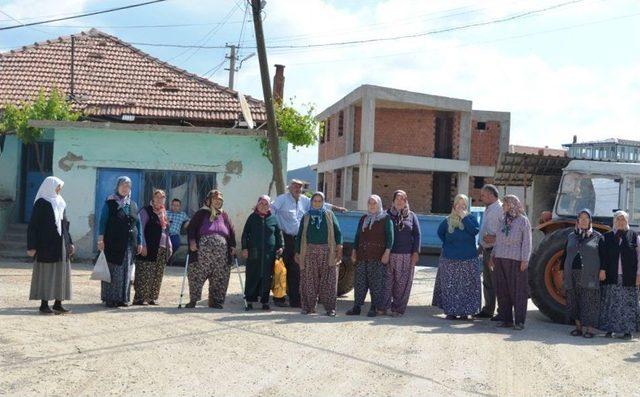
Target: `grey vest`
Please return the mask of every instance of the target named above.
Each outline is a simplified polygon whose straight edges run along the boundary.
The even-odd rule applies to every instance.
[[[565,290],[573,288],[571,281],[572,279],[572,267],[573,261],[576,255],[581,255],[582,261],[582,270],[579,282],[579,287],[587,289],[597,289],[600,285],[599,279],[600,261],[598,244],[602,237],[600,233],[594,230],[591,236],[581,241],[579,237],[575,232],[571,232],[568,236],[566,251],[566,256],[564,264],[564,278],[563,283]]]

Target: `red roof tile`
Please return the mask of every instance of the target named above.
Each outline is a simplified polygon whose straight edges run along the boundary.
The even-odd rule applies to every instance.
[[[74,68],[74,91],[77,107],[89,115],[119,117],[125,114],[132,114],[140,117],[180,119],[192,121],[231,122],[238,119],[241,112],[237,92],[190,73],[151,56],[111,35],[93,29],[75,35]],[[28,46],[0,54],[0,105],[33,99],[41,89],[56,87],[68,95],[70,91],[71,73],[71,35]],[[264,102],[247,97],[254,121],[259,123],[266,120]]]

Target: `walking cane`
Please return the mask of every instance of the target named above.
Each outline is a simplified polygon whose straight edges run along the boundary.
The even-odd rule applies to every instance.
[[[237,256],[234,259],[234,261],[240,284],[241,288],[241,293],[243,297],[244,307],[246,310],[248,306],[248,304],[244,295],[244,287],[240,272]]]
[[[185,263],[186,261],[183,276],[182,285],[179,299],[179,303],[178,308],[182,308],[182,301],[184,293],[185,281],[189,264],[189,253],[187,253]]]

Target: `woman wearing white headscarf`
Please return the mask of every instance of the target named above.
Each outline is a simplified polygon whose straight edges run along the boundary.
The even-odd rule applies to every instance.
[[[66,203],[60,194],[64,182],[56,177],[50,176],[45,179],[38,190],[34,203],[32,215],[29,223],[27,237],[28,255],[35,258],[30,291],[30,300],[41,300],[40,313],[45,314],[60,314],[70,312],[62,306],[62,300],[71,300],[71,285],[69,256],[73,255],[74,247],[69,232],[69,224],[65,213]],[[48,304],[48,300],[55,300],[52,309]]]
[[[451,213],[439,226],[437,233],[442,242],[442,251],[439,260],[433,295],[432,305],[443,309],[447,319],[452,320],[460,319],[466,320],[480,311],[481,297],[480,266],[475,238],[479,231],[480,227],[476,219],[469,211],[469,198],[463,194],[458,194],[455,198]]]
[[[368,291],[370,291],[372,304],[367,316],[374,317],[379,314],[386,314],[385,305],[386,266],[390,259],[390,254],[394,241],[394,231],[391,219],[383,208],[381,198],[375,194],[368,197],[368,212],[360,219],[354,240],[351,258],[352,262],[356,263],[356,267],[354,284],[355,300],[353,308],[347,311],[346,315],[359,315]]]
[[[615,334],[625,339],[631,339],[634,332],[640,331],[640,308],[638,298],[638,288],[640,284],[640,235],[629,227],[629,215],[624,211],[617,211],[614,215],[613,230],[605,233],[600,245],[600,266],[599,279],[603,282],[602,301],[599,328],[605,331],[607,337],[611,337]]]

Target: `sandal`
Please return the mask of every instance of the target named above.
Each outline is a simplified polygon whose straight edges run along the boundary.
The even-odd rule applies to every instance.
[[[571,336],[583,336],[583,334],[582,330],[576,328],[572,331],[570,333]]]
[[[583,335],[584,338],[586,338],[590,339],[594,337],[594,334],[590,332],[585,332]]]

